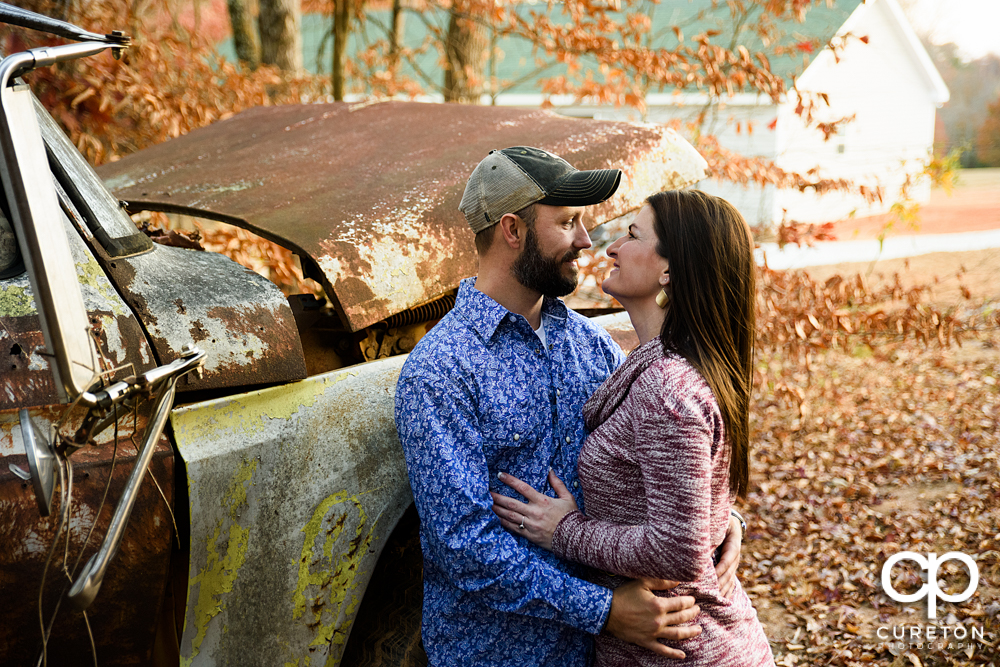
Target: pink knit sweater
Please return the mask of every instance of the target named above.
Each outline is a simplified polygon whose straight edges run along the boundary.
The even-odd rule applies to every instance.
[[[695,621],[703,630],[697,638],[667,643],[684,651],[687,657],[683,662],[660,656],[602,633],[597,639],[597,666],[602,667],[642,665],[711,665],[719,667],[754,667],[774,664],[770,647],[750,601],[738,582],[729,599],[721,596],[711,554],[723,541],[729,521],[729,450],[724,444],[722,414],[708,384],[688,362],[675,354],[664,355],[658,337],[636,349],[589,401],[583,411],[590,432],[579,457],[579,478],[583,486],[586,515],[576,511],[564,517],[553,535],[553,551],[562,557],[595,567],[594,582],[614,589],[628,578],[648,576],[685,582],[667,594],[694,596],[702,611]]]

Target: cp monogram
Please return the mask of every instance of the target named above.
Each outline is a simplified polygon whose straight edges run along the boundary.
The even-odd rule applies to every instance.
[[[979,573],[977,563],[969,556],[959,552],[948,552],[939,559],[935,554],[928,553],[926,558],[918,553],[906,551],[895,554],[888,559],[882,568],[882,587],[889,597],[899,602],[912,602],[924,597],[928,597],[928,619],[935,619],[937,615],[936,606],[938,598],[952,603],[963,602],[973,595],[978,585]],[[902,594],[896,591],[892,586],[891,573],[893,566],[901,560],[910,560],[916,563],[927,572],[927,582],[916,593]],[[965,564],[969,572],[970,580],[968,587],[962,593],[954,595],[943,592],[939,587],[937,574],[939,566],[949,560],[958,560]]]

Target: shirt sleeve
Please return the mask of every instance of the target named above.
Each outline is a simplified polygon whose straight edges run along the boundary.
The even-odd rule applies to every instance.
[[[715,430],[710,412],[704,402],[685,387],[666,385],[663,373],[654,368],[643,374],[632,388],[629,399],[636,414],[635,430],[636,456],[647,498],[647,522],[639,525],[627,525],[592,519],[577,511],[566,516],[557,527],[553,537],[553,550],[557,555],[609,572],[629,577],[647,576],[685,582],[695,581],[711,563],[710,525],[711,513],[712,448]],[[615,485],[613,472],[601,483]]]
[[[476,594],[477,600],[492,609],[558,621],[595,635],[603,628],[610,608],[612,591],[569,575],[535,557],[520,541],[505,531],[491,509],[486,458],[483,452],[471,391],[450,379],[419,376],[402,377],[397,387],[395,419],[405,455],[410,481],[421,522],[424,556],[459,589]]]

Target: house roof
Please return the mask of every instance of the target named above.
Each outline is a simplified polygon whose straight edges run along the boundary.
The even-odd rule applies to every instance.
[[[894,24],[901,35],[911,56],[917,64],[927,84],[931,89],[935,104],[942,105],[950,99],[950,93],[944,81],[926,50],[909,23],[896,0],[880,0],[882,4],[892,18]],[[866,6],[874,4],[874,2],[869,2]]]

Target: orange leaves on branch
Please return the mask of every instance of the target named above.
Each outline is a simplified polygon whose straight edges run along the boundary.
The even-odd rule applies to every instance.
[[[828,141],[830,137],[840,132],[843,125],[854,121],[856,117],[856,113],[852,115],[828,122],[820,122],[816,123],[816,128],[825,135],[823,141]]]
[[[817,177],[815,173],[808,172],[804,174],[786,171],[775,164],[773,160],[757,157],[747,157],[723,148],[715,137],[701,134],[694,141],[695,146],[708,162],[709,172],[712,177],[730,181],[744,186],[753,184],[761,186],[772,185],[781,188],[792,188],[802,191],[812,191],[819,195],[831,192],[847,192],[860,195],[869,203],[882,200],[883,194],[880,188],[858,186],[846,179],[834,179]]]
[[[789,244],[811,246],[816,242],[836,240],[834,232],[835,223],[825,223],[819,224],[790,221],[783,219],[776,227],[773,234],[780,249]]]
[[[254,106],[311,100],[322,93],[324,80],[316,77],[286,78],[271,66],[248,72],[215,56],[208,38],[171,21],[160,4],[132,5],[116,0],[96,0],[86,3],[85,10],[69,17],[84,28],[103,33],[119,27],[135,32],[132,45],[117,62],[108,53],[39,70],[29,75],[35,93],[90,161],[99,164],[185,133]],[[3,47],[8,53],[15,49],[59,42],[38,33],[9,29],[3,37]],[[36,0],[30,8],[46,15],[62,14],[53,0]]]
[[[579,0],[563,4],[563,12],[570,22],[558,22],[539,12],[517,12],[515,6],[506,13],[509,29],[503,33],[524,39],[548,58],[557,58],[561,52],[595,59],[599,67],[608,66],[625,71],[635,82],[636,98],[644,97],[649,90],[672,90],[696,89],[717,97],[749,89],[766,95],[777,101],[785,91],[783,78],[772,73],[766,56],[757,53],[753,58],[745,46],[734,45],[731,50],[711,41],[721,33],[715,29],[703,31],[686,44],[681,26],[671,26],[678,43],[674,48],[651,48],[643,41],[651,23],[642,11],[628,12],[631,8],[643,9],[638,0],[624,0],[621,12],[598,0]],[[564,94],[574,94],[578,99],[593,98],[594,83],[573,77],[564,87]],[[734,7],[733,14],[751,9]],[[614,87],[613,81],[600,82]]]
[[[839,344],[844,349],[856,344],[871,344],[876,341],[916,339],[926,342],[937,338],[947,344],[965,335],[990,326],[987,322],[973,319],[961,320],[954,313],[944,312],[927,303],[926,297],[928,290],[927,286],[904,287],[899,275],[894,275],[890,283],[878,288],[872,288],[861,274],[851,278],[834,276],[822,284],[816,283],[804,272],[787,272],[773,271],[764,267],[760,273],[760,312],[758,344],[763,351],[782,345],[788,354],[829,349]],[[858,339],[847,338],[842,334],[854,334]]]

